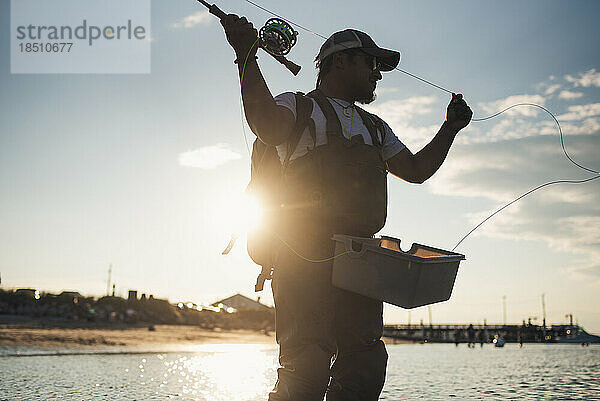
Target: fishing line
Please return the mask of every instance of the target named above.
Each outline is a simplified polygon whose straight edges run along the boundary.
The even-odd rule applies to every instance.
[[[545,183],[534,188],[528,191],[521,195],[517,198],[503,206],[494,212],[478,224],[472,229],[452,248],[452,252],[473,232],[491,218],[498,213],[521,199],[530,194],[541,188],[552,185],[557,184],[578,184],[588,182],[600,178],[600,175],[586,179],[580,180],[559,180]]]
[[[314,35],[323,39],[327,40],[328,38],[323,35],[309,29],[301,25],[283,17],[265,8],[250,0],[244,0],[248,3],[260,9],[297,27]],[[398,71],[430,85],[448,93],[452,94],[455,93],[445,88],[425,79],[397,67],[393,69]],[[343,44],[340,45],[344,46]]]
[[[356,251],[352,250],[349,250],[345,251],[333,256],[322,259],[311,259],[304,256],[299,253],[285,241],[283,239],[279,238],[279,240],[291,250],[295,255],[304,260],[309,262],[316,263],[320,263],[330,261],[336,258],[350,253],[354,253]]]
[[[471,121],[476,122],[485,121],[500,115],[515,107],[524,106],[529,106],[538,108],[550,115],[557,125],[559,131],[562,150],[568,160],[577,167],[586,171],[597,175],[597,176],[581,180],[558,180],[545,183],[538,186],[526,192],[497,210],[487,217],[472,229],[454,246],[453,251],[472,233],[480,227],[487,221],[506,208],[532,193],[547,186],[558,184],[582,184],[600,178],[600,172],[596,170],[586,167],[578,163],[570,157],[564,144],[563,133],[559,122],[555,115],[543,106],[533,103],[519,103],[510,106],[500,111],[488,116],[480,118],[472,118]],[[248,3],[286,22],[323,39],[327,40],[328,38],[301,25],[279,15],[265,8],[250,0],[244,0]],[[431,86],[451,94],[456,93],[443,87],[400,68],[396,67],[394,69]],[[294,250],[289,244],[282,240],[281,241],[298,256],[307,261],[314,261],[305,258]],[[329,261],[346,253],[343,253],[326,259],[317,261]],[[248,143],[244,128],[244,138],[248,148]],[[242,73],[242,79],[246,65],[245,61]]]
[[[245,1],[258,8],[297,27],[323,39],[327,40],[327,37],[301,25],[283,17],[265,8],[250,0],[245,0]],[[411,73],[405,70],[396,67],[393,69],[398,71],[430,85],[448,93],[453,94],[454,92],[425,79]],[[343,46],[345,44],[339,44]]]
[[[251,153],[249,148],[249,144],[247,136],[245,129],[244,121],[245,119],[243,107],[243,100],[240,92],[240,99],[239,97],[241,118],[242,124],[243,136],[246,146],[246,148],[250,162],[251,168],[256,168],[261,164],[266,153],[265,151],[260,161],[257,166],[253,166],[252,163]],[[221,254],[226,256],[231,250],[235,244],[239,236],[239,233],[234,231],[232,234],[228,244]],[[243,67],[241,72],[240,81],[240,89],[243,81],[246,65],[250,54],[255,45],[259,42],[260,38],[257,38],[250,48],[244,60]]]
[[[305,27],[296,23],[277,14],[257,4],[250,0],[245,0],[245,1],[266,12],[270,14],[287,22],[292,25],[299,27],[301,29],[313,34],[326,40],[328,38],[324,36]]]

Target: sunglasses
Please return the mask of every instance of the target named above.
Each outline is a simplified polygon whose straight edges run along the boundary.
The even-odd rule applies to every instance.
[[[382,65],[381,61],[379,60],[375,57],[368,54],[360,49],[350,49],[345,51],[346,54],[351,55],[362,55],[366,63],[366,65],[370,67],[371,71],[375,71],[380,69]]]
[[[381,62],[375,57],[368,54],[364,52],[361,52],[364,54],[366,63],[371,69],[373,71],[379,70],[381,67]]]

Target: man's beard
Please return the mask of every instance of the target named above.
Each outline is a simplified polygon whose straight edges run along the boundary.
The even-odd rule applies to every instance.
[[[361,104],[365,104],[363,105],[369,104],[375,101],[377,97],[377,96],[374,90],[370,97],[366,97],[362,99],[358,99],[357,101]]]

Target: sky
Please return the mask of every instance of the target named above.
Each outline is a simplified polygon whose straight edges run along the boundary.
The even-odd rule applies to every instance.
[[[269,283],[261,294],[254,294],[254,281],[260,269],[247,257],[243,237],[228,256],[220,255],[243,214],[239,202],[249,178],[249,159],[246,141],[254,140],[240,113],[240,98],[235,57],[217,20],[194,0],[152,0],[151,74],[10,74],[10,1],[1,0],[0,53],[0,271],[3,288],[35,288],[48,291],[75,290],[98,297],[106,293],[109,264],[117,294],[125,295],[130,288],[173,301],[213,302],[239,292],[272,305]],[[593,1],[421,1],[378,1],[280,2],[261,0],[260,5],[325,36],[349,27],[367,31],[380,46],[402,51],[401,68],[463,95],[479,119],[516,103],[531,102],[548,108],[561,123],[566,149],[575,161],[594,170],[600,169],[600,53],[598,49],[600,3]],[[565,323],[569,313],[588,330],[600,334],[600,179],[586,184],[549,186],[516,203],[484,224],[456,249],[467,257],[460,265],[451,300],[431,306],[432,323],[502,323],[504,295],[508,323],[518,323],[529,318],[541,324],[544,293],[548,323]],[[579,180],[595,176],[574,166],[564,156],[554,119],[535,107],[520,107],[485,122],[473,122],[459,134],[442,169],[426,183],[417,186],[389,176],[389,218],[381,233],[401,239],[405,251],[415,242],[450,250],[469,230],[495,210],[535,186],[557,179]],[[367,108],[385,119],[414,154],[431,139],[443,121],[450,95],[396,71],[382,74],[376,101]],[[324,39],[299,29],[298,42],[287,57],[303,67],[296,78],[261,51],[258,61],[272,93],[313,90],[316,77],[313,59]],[[428,307],[407,310],[386,304],[385,323],[429,322]],[[223,11],[243,14],[259,28],[271,16],[243,0],[218,2]]]

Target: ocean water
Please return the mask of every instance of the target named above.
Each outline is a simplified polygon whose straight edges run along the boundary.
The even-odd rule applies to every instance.
[[[55,351],[32,348],[0,348],[0,400],[195,400],[244,401],[265,400],[274,383],[277,364],[277,350],[274,346],[229,344],[225,345],[202,345],[184,352],[152,353],[128,353],[124,350],[108,348],[101,353],[72,349],[61,355],[51,355]],[[503,348],[495,348],[490,345],[469,349],[465,345],[441,344],[406,345],[389,345],[388,375],[380,400],[517,399],[600,400],[600,346],[526,344],[521,348],[509,343]]]

